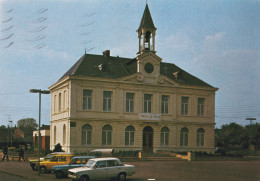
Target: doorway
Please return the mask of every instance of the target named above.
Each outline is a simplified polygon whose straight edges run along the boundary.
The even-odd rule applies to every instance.
[[[152,127],[148,126],[146,126],[143,130],[143,151],[150,152],[154,151],[153,150],[153,131]]]

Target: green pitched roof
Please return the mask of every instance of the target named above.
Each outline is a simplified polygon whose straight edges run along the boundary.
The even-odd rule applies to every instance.
[[[156,29],[153,22],[150,11],[149,10],[148,4],[147,3],[143,14],[143,15],[140,25],[138,29],[138,31],[142,28],[149,28]]]
[[[108,78],[115,79],[123,77],[137,73],[137,62],[136,58],[130,59],[131,58],[114,57],[110,56],[106,57],[102,55],[85,54],[63,75],[60,80],[68,76],[84,76],[91,77]],[[212,86],[199,79],[192,75],[186,72],[174,64],[161,62],[160,65],[160,73],[165,76],[180,84],[185,85],[201,86],[208,87],[212,87]],[[176,76],[172,73],[178,73],[178,76]]]

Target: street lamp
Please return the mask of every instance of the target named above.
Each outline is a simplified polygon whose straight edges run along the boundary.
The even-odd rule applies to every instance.
[[[14,121],[9,120],[9,122],[11,125],[11,148],[12,146],[12,122]]]
[[[46,90],[36,89],[30,89],[30,92],[33,93],[39,93],[39,119],[38,134],[39,141],[38,144],[38,175],[40,175],[40,153],[41,137],[40,131],[41,117],[41,94],[50,94],[50,91]]]
[[[250,128],[249,126],[250,132],[250,144],[249,142],[251,148],[251,130],[252,120],[256,120],[256,118],[246,118],[246,120],[250,120]]]

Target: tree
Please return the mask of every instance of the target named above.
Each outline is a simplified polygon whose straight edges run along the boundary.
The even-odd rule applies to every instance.
[[[35,119],[33,118],[24,118],[26,119],[22,119],[18,120],[17,124],[18,128],[33,128],[33,129],[37,128],[37,124]]]
[[[6,129],[6,126],[5,125],[1,125],[0,128],[1,129]]]
[[[246,128],[233,122],[233,123],[222,125],[221,129],[217,129],[216,131],[217,137],[217,146],[223,147],[226,149],[240,148],[244,148],[244,149],[248,148],[248,132]]]
[[[53,152],[64,152],[62,149],[62,147],[59,142],[57,145],[56,143],[54,150],[53,148]]]

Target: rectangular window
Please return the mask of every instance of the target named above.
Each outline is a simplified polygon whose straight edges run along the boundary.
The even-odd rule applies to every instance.
[[[107,111],[107,112],[111,111],[111,106],[112,96],[112,92],[110,91],[104,91],[103,94],[103,111]]]
[[[168,114],[168,106],[169,96],[163,95],[162,94],[161,101],[161,113],[164,114]]]
[[[134,93],[126,93],[126,112],[131,112],[132,113],[134,109]]]
[[[151,99],[152,101],[152,95],[150,94],[144,94],[144,113],[151,113],[151,103],[152,105]]]
[[[83,90],[83,110],[91,110],[92,108],[92,90]]]
[[[198,102],[197,113],[198,116],[203,116],[204,114],[204,106],[205,98],[198,98]]]
[[[189,97],[182,97],[181,102],[181,114],[183,115],[187,115],[188,113],[188,103]]]

